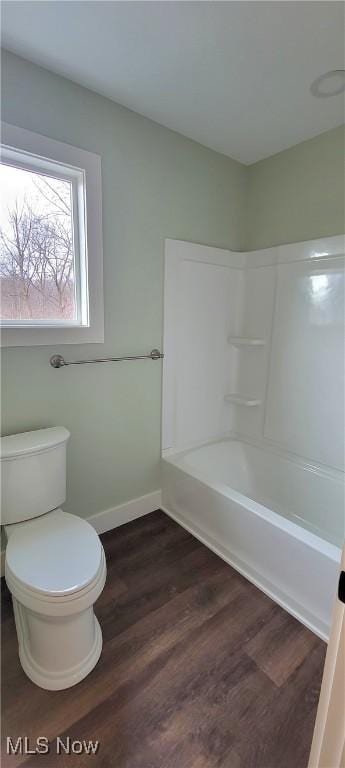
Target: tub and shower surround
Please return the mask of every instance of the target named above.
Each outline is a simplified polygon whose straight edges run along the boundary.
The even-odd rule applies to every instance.
[[[163,505],[169,513],[322,637],[327,637],[338,572],[341,545],[344,537],[344,396],[344,237],[334,237],[247,253],[237,253],[176,241],[166,242],[163,404]]]

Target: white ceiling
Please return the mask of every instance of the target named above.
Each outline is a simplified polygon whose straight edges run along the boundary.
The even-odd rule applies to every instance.
[[[211,148],[249,164],[332,128],[344,122],[344,95],[319,100],[312,96],[309,89],[312,81],[327,70],[344,68],[344,4],[340,2],[221,2],[107,2],[50,0],[2,3],[2,45],[34,62],[96,91],[138,112]]]

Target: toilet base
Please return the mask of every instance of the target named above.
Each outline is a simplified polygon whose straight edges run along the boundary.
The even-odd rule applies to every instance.
[[[19,648],[19,656],[22,668],[27,676],[38,686],[47,690],[61,690],[73,686],[85,678],[95,666],[100,656],[102,649],[102,632],[92,606],[82,611],[78,614],[65,617],[52,617],[35,613],[24,606],[12,595]]]

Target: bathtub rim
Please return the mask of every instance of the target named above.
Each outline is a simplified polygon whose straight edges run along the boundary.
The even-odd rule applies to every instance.
[[[254,500],[226,484],[215,480],[194,468],[186,466],[185,456],[195,450],[222,442],[246,442],[239,438],[232,437],[220,440],[214,440],[194,448],[161,457],[161,461],[173,465],[185,474],[194,478],[207,488],[209,488],[231,500],[279,528],[313,549],[322,553],[336,562],[340,562],[342,547],[332,543],[290,519],[259,502]],[[336,478],[326,473],[327,480]],[[301,468],[309,469],[308,465],[300,464]],[[315,466],[312,471],[318,471]],[[247,441],[249,445],[253,444]]]
[[[161,453],[161,459],[177,459],[182,458],[190,453],[206,447],[221,443],[235,442],[239,442],[269,454],[272,454],[293,464],[297,464],[301,468],[306,471],[317,474],[340,483],[344,485],[344,470],[339,468],[320,463],[309,461],[305,456],[294,453],[283,447],[280,444],[266,438],[261,438],[249,437],[238,432],[227,432],[227,433],[203,442],[192,443],[180,450],[172,448],[163,449]]]

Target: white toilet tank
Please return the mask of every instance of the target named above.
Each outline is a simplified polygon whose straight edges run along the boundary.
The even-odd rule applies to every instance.
[[[13,524],[34,518],[46,513],[58,507],[66,500],[66,446],[70,435],[67,429],[60,427],[46,428],[1,438],[0,458],[1,462],[1,525]]]

